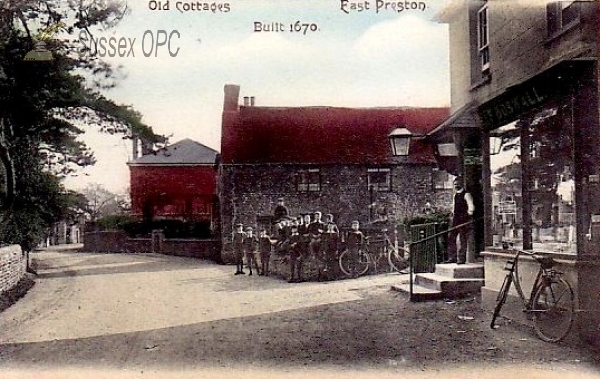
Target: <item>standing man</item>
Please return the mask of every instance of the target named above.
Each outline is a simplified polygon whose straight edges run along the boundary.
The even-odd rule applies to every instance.
[[[455,192],[453,204],[453,209],[452,218],[450,226],[452,228],[459,227],[449,232],[448,237],[447,251],[449,259],[444,263],[453,263],[462,264],[466,263],[466,256],[467,248],[473,228],[471,222],[475,210],[472,195],[465,191],[463,184],[463,178],[459,176],[453,180]],[[460,237],[460,248],[457,252],[457,236]]]
[[[285,200],[281,197],[277,199],[277,204],[275,207],[273,211],[273,218],[274,222],[277,222],[285,217],[289,216],[289,209],[285,206],[284,201]]]

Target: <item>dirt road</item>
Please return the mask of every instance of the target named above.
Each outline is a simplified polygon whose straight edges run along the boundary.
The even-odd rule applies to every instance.
[[[243,373],[247,375],[298,377],[307,375],[329,377],[365,376],[440,377],[518,377],[526,370],[528,377],[600,377],[595,355],[589,347],[543,343],[526,328],[508,324],[495,331],[488,328],[489,316],[481,311],[477,297],[456,302],[409,303],[404,295],[389,291],[390,285],[402,279],[400,275],[382,275],[338,282],[290,284],[277,279],[257,276],[233,276],[233,268],[190,259],[152,255],[117,255],[68,252],[43,252],[35,254],[39,274],[36,286],[17,304],[0,314],[0,358],[3,377],[38,378],[37,374],[51,372],[61,378],[80,377],[91,372],[94,377],[157,377],[196,378],[199,371],[206,377]]]

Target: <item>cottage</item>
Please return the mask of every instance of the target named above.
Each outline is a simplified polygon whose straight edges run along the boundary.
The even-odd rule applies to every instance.
[[[438,207],[447,206],[450,197],[451,179],[447,172],[438,170],[436,161],[437,149],[423,137],[450,115],[448,108],[416,108],[404,107],[382,108],[300,107],[270,107],[256,106],[253,98],[248,97],[243,105],[239,105],[240,86],[226,85],[222,123],[222,137],[219,188],[224,248],[228,249],[233,225],[239,222],[255,226],[267,222],[276,202],[279,197],[284,197],[291,213],[297,215],[317,210],[333,214],[339,226],[348,227],[353,219],[365,223],[381,218],[402,220],[405,216],[421,212],[427,202]],[[397,128],[406,128],[412,137],[405,156],[393,156],[388,135]]]

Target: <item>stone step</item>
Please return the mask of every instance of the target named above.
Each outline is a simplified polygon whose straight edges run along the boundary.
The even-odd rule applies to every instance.
[[[435,269],[435,274],[441,276],[452,278],[484,279],[484,268],[483,264],[473,263],[461,264],[451,263],[449,264],[436,264]]]
[[[434,273],[423,273],[421,274],[417,274],[415,278],[415,283],[426,288],[433,290],[441,291],[445,299],[446,298],[452,298],[461,296],[475,292],[479,292],[481,288],[485,283],[484,279],[478,278],[453,278],[445,276],[441,276]]]
[[[419,301],[438,300],[443,298],[442,292],[437,290],[433,290],[413,283],[413,292],[412,301]],[[405,282],[393,285],[392,285],[391,289],[403,293],[410,294],[410,284]]]

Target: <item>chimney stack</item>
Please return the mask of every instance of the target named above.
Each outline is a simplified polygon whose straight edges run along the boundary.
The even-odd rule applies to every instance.
[[[224,102],[223,111],[237,111],[238,109],[239,96],[240,90],[240,86],[236,85],[225,85],[224,90]]]
[[[139,156],[138,148],[139,142],[139,138],[135,135],[133,135],[132,138],[132,160],[134,160],[138,158]]]

